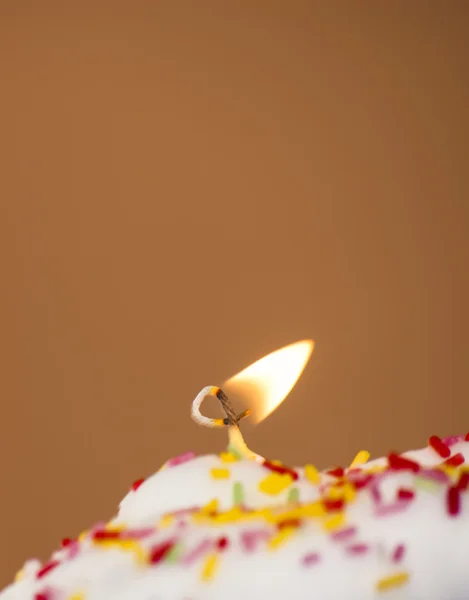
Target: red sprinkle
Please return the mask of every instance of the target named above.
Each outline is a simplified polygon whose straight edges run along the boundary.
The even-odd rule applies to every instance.
[[[335,477],[340,478],[344,476],[344,469],[341,467],[337,467],[337,468],[327,471],[327,474]]]
[[[469,474],[468,472],[464,472],[462,473],[461,473],[458,481],[456,485],[457,488],[461,491],[466,491],[468,487],[469,483]]]
[[[163,560],[168,553],[174,545],[174,541],[166,541],[152,548],[150,552],[150,556],[149,560],[151,564],[156,564]]]
[[[299,476],[297,472],[292,469],[283,465],[278,465],[264,459],[263,466],[266,468],[274,472],[281,474],[289,474],[293,480],[297,480]]]
[[[441,439],[441,438],[433,434],[429,439],[429,445],[438,453],[440,457],[444,458],[448,458],[451,453],[450,449]]]
[[[397,495],[400,500],[411,500],[413,499],[415,495],[414,491],[408,489],[402,488],[401,487],[398,491]]]
[[[114,539],[119,539],[120,537],[120,532],[116,531],[98,530],[96,531],[95,531],[92,537],[95,541]]]
[[[59,565],[59,561],[54,560],[47,563],[38,571],[36,575],[37,579],[39,579],[43,577],[48,573],[54,569]]]
[[[392,554],[392,561],[397,563],[402,561],[404,557],[405,551],[405,546],[402,544],[398,544],[395,548]]]
[[[218,549],[221,551],[222,551],[228,547],[229,542],[227,537],[223,536],[218,539],[216,544]]]
[[[460,490],[456,486],[452,486],[448,488],[447,497],[447,507],[449,515],[453,516],[457,516],[460,511]]]
[[[459,466],[465,462],[464,456],[460,453],[457,453],[446,460],[445,459],[444,464],[448,466],[452,466],[456,467]]]
[[[70,538],[63,538],[61,541],[61,547],[64,548],[70,545],[74,540],[73,540]]]
[[[50,592],[46,591],[41,591],[43,592],[39,592],[34,595],[34,600],[51,600],[51,596]]]
[[[145,480],[144,478],[140,478],[133,482],[131,489],[133,491],[137,491],[140,486],[142,485]]]
[[[391,453],[388,457],[388,461],[389,465],[392,470],[410,470],[416,473],[420,470],[420,465],[416,462],[403,456],[399,455],[395,453]]]
[[[301,523],[300,519],[296,519],[292,518],[293,519],[286,519],[281,521],[277,524],[277,528],[280,530],[285,528],[288,527],[294,528],[298,527],[302,524]]]
[[[352,482],[356,490],[358,490],[367,487],[374,478],[372,474],[367,474],[366,476],[355,479]]]
[[[467,441],[469,441],[469,431],[465,436],[464,440]]]
[[[338,511],[342,510],[344,506],[344,500],[341,498],[337,499],[333,499],[325,498],[323,501],[324,508],[325,508],[327,512],[331,512]]]

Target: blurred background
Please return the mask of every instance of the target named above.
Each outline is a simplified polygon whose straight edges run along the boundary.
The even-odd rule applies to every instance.
[[[220,383],[262,356],[297,339],[312,338],[317,344],[309,364],[287,400],[264,423],[244,428],[249,446],[263,455],[300,465],[310,460],[321,468],[348,463],[362,447],[375,455],[425,445],[429,434],[452,435],[469,429],[468,205],[469,5],[465,1],[327,2],[290,1],[171,2],[64,3],[3,0],[0,4],[0,255],[2,279],[0,302],[0,469],[0,585],[7,583],[27,557],[47,557],[63,537],[75,535],[98,520],[111,518],[133,480],[152,474],[167,458],[187,450],[203,453],[223,450],[227,433],[198,428],[189,418],[190,401],[203,386]]]

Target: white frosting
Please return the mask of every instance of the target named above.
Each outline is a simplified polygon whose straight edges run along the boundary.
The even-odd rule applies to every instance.
[[[122,546],[108,547],[93,541],[93,530],[80,541],[52,555],[60,564],[41,577],[37,577],[39,564],[29,560],[23,578],[0,592],[0,600],[21,600],[45,598],[49,600],[175,600],[300,600],[368,600],[379,598],[397,600],[468,600],[469,593],[469,491],[460,492],[460,513],[450,517],[447,507],[448,488],[459,480],[469,460],[469,442],[461,441],[451,446],[451,455],[461,453],[467,463],[453,469],[448,483],[434,483],[425,472],[387,471],[372,488],[379,491],[379,503],[369,485],[359,489],[344,509],[345,521],[341,529],[355,527],[348,539],[325,529],[325,520],[336,518],[337,512],[320,517],[306,518],[284,543],[273,549],[269,547],[269,541],[279,534],[277,526],[260,517],[225,524],[197,521],[189,514],[179,516],[166,524],[165,514],[207,504],[217,499],[219,513],[233,509],[233,483],[242,482],[244,494],[243,505],[251,510],[282,505],[284,511],[296,508],[287,501],[292,488],[298,489],[300,504],[318,503],[326,485],[338,479],[323,472],[318,485],[305,478],[304,469],[296,469],[299,477],[278,494],[270,495],[260,490],[259,483],[272,473],[265,466],[249,460],[225,463],[216,455],[203,456],[162,470],[150,477],[135,491],[130,491],[121,502],[119,513],[107,526],[121,526],[124,535],[133,536],[136,529],[148,535],[139,540],[144,558],[139,563],[135,549]],[[150,565],[145,553],[166,541],[176,539],[181,545],[181,556]],[[432,469],[443,461],[431,447],[404,454],[418,462],[421,468]],[[398,490],[404,488],[416,494],[400,512],[377,517],[390,503],[394,504]],[[377,591],[377,581],[404,572],[409,580],[384,592]],[[207,582],[201,576],[207,556],[213,555],[220,560],[216,574]],[[261,531],[256,548],[248,551],[245,544],[246,532]],[[388,465],[384,457],[362,467],[362,475],[376,467]],[[211,469],[229,469],[229,479],[213,479]],[[393,562],[393,554],[401,544],[406,550],[400,563]],[[205,551],[186,564],[191,554],[202,543],[208,546]],[[224,535],[230,544],[223,550],[216,549],[216,541]],[[303,558],[313,552],[317,563],[305,566]]]

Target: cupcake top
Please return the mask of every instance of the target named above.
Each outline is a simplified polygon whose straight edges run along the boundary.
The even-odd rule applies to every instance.
[[[73,539],[67,539],[45,564],[33,560],[26,563],[13,584],[0,593],[0,600],[235,600],[279,599],[364,600],[376,598],[442,600],[463,597],[469,588],[469,435],[441,439],[432,435],[426,448],[369,461],[368,453],[361,451],[348,467],[318,472],[311,463],[301,468],[289,467],[277,461],[244,459],[232,452],[198,457],[189,452],[169,461],[149,479],[136,481],[122,501],[117,515],[107,523],[100,523]]]

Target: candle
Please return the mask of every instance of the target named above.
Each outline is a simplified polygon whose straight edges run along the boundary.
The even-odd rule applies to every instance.
[[[311,463],[296,468],[260,456],[246,446],[239,427],[250,411],[236,413],[226,393],[217,386],[205,387],[192,403],[192,418],[203,426],[227,428],[229,448],[219,454],[199,456],[189,452],[169,460],[155,475],[135,481],[120,504],[118,514],[107,523],[99,523],[73,539],[63,539],[62,546],[43,564],[36,560],[28,561],[13,584],[0,593],[0,600],[255,600],[274,599],[369,600],[377,598],[443,600],[469,597],[469,434],[442,438],[431,434],[424,448],[399,454],[392,452],[385,457],[370,461],[368,452],[360,450],[343,466],[320,471]],[[226,417],[214,420],[203,415],[200,408],[205,399],[217,400],[224,409]],[[274,395],[276,404],[304,367],[304,357],[290,373],[288,383],[278,368],[272,376],[285,381],[282,394]],[[254,377],[252,369],[234,381]],[[271,408],[270,403],[262,408],[264,416]]]

